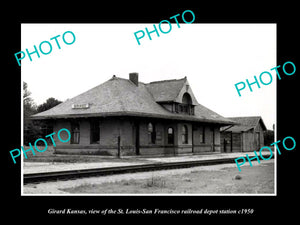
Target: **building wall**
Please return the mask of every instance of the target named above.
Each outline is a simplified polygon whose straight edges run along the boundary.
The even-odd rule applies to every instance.
[[[172,112],[173,110],[173,103],[162,103],[161,105],[169,111]]]
[[[255,130],[255,132],[259,132],[260,144],[256,143],[258,149],[259,148],[260,148],[264,146],[264,131],[260,122],[255,128],[254,132]]]
[[[122,145],[122,150],[125,155],[129,154],[133,154],[135,150],[133,144],[133,137],[132,122],[114,118],[107,118],[104,120],[100,119],[100,144],[90,144],[90,120],[86,119],[78,119],[80,126],[80,140],[79,144],[71,144],[70,141],[66,143],[59,142],[56,148],[56,153],[84,154],[89,154],[112,155],[117,155],[118,151],[118,136],[121,136],[120,143],[121,147]],[[71,120],[57,120],[54,125],[54,133],[62,128],[67,128],[71,133]]]
[[[207,125],[201,124],[196,124],[193,126],[194,132],[193,130],[194,148],[194,153],[211,152],[221,152],[220,139],[220,127],[218,126]],[[201,135],[204,128],[204,142],[200,142],[200,133]],[[214,137],[214,141],[213,143],[213,139]]]
[[[244,143],[243,142],[244,151],[254,151],[258,150],[262,147],[264,146],[264,139],[263,132],[264,132],[262,127],[259,123],[255,128],[243,133]]]
[[[102,119],[100,122],[100,135],[99,154],[103,154],[116,155],[118,154],[118,138],[120,135],[120,151],[121,151],[123,155],[134,155],[135,153],[134,140],[134,136],[133,123],[129,121],[119,118],[105,118],[107,119]]]
[[[259,150],[260,148],[264,146],[264,137],[263,133],[264,131],[261,125],[261,123],[259,123],[255,128],[244,132],[234,133],[232,133],[232,140],[231,137],[231,133],[230,131],[226,131],[221,133],[221,148],[223,153],[225,151],[224,144],[224,138],[227,142],[226,146],[227,152],[230,152],[230,142],[232,142],[232,152],[243,152]],[[258,139],[259,136],[259,141]]]
[[[192,145],[192,138],[193,140],[192,133],[192,124],[187,122],[185,123],[178,123],[174,125],[177,126],[177,137],[178,143],[177,141],[178,148],[176,152],[175,150],[175,154],[183,154],[192,153],[193,150]],[[183,143],[183,137],[182,139],[183,131],[183,126],[186,126],[188,133],[187,131],[188,136],[187,141],[188,139],[187,143]]]
[[[208,132],[206,131],[210,131],[206,128],[206,126],[199,124],[193,126],[193,133],[194,149],[194,153],[199,153],[209,151],[211,151],[211,147],[210,144],[207,144],[208,136]],[[204,128],[204,140],[203,144],[200,140],[200,132],[202,135],[203,130]]]
[[[243,143],[244,138],[242,133],[234,133],[230,131],[224,131],[226,132],[222,132],[220,136],[221,144],[221,152],[228,152],[226,153],[235,152],[242,152],[245,147],[243,144],[244,142]],[[226,143],[226,148],[225,145],[225,141]]]
[[[254,134],[253,130],[250,130],[246,132],[242,132],[241,134],[243,142],[242,141],[243,147],[242,151],[253,151],[254,145]]]
[[[221,152],[221,148],[220,137],[221,136],[220,133],[220,126],[215,126],[214,129],[214,152]]]
[[[81,120],[80,123],[80,131],[83,131],[81,132],[80,133],[80,143],[84,145],[89,145],[90,143],[90,125],[88,120]]]
[[[152,155],[169,154],[173,154],[172,150],[166,149],[165,148],[165,138],[166,140],[165,125],[160,121],[155,120],[151,119],[147,119],[149,120],[144,120],[139,123],[140,129],[139,127],[140,133],[140,154],[143,155]],[[155,144],[151,143],[151,136],[149,132],[148,131],[148,127],[149,123],[152,123],[155,127],[156,135],[156,139]]]
[[[221,144],[221,152],[232,152],[232,132],[228,132],[224,131],[225,132],[221,132],[220,138]]]
[[[73,154],[89,154],[112,155],[116,156],[118,153],[118,136],[120,136],[120,147],[121,155],[136,155],[136,131],[139,130],[139,151],[140,155],[170,155],[198,153],[214,151],[220,152],[220,136],[219,127],[208,124],[205,125],[198,123],[170,121],[154,119],[148,119],[138,120],[135,118],[116,118],[110,117],[100,119],[100,144],[90,144],[90,119],[78,119],[80,126],[80,143],[76,144],[64,143],[57,141],[56,153]],[[71,132],[71,120],[57,120],[54,124],[54,132],[56,132],[62,128],[68,128]],[[155,125],[156,135],[156,139],[155,144],[151,143],[151,137],[148,130],[148,126],[149,122]],[[182,127],[187,125],[188,135],[188,143],[182,143]],[[174,129],[174,145],[168,143],[168,128],[171,127]],[[205,142],[200,144],[200,129],[203,129],[204,126],[204,132]],[[214,146],[213,143],[213,135],[214,137]]]
[[[71,131],[71,123],[70,125],[69,121],[63,120],[57,120],[53,121],[53,133],[54,131],[56,135],[53,136],[54,140],[56,144],[56,145],[60,146],[61,145],[66,146],[70,145],[70,141],[64,143],[59,141],[57,134],[60,129],[65,128]],[[65,140],[69,139],[68,138],[67,133],[63,132],[60,133],[62,139]]]
[[[243,145],[242,144],[244,139],[243,138],[241,133],[232,133],[232,152],[241,152],[243,151],[242,147],[243,149]]]

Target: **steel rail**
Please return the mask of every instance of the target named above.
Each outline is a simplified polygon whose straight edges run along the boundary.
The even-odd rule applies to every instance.
[[[37,183],[49,181],[66,180],[71,179],[75,179],[84,177],[99,176],[103,176],[115,174],[130,173],[150,171],[159,170],[173,169],[182,168],[187,168],[199,166],[213,165],[218,164],[231,163],[235,163],[234,158],[223,158],[219,159],[212,159],[204,160],[186,161],[174,162],[158,163],[154,163],[134,165],[113,167],[84,169],[74,170],[59,171],[36,173],[23,174],[24,184],[33,183]]]

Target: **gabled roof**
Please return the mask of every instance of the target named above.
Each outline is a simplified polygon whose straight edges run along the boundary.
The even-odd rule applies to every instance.
[[[254,128],[255,128],[260,122],[263,129],[263,130],[267,130],[265,125],[261,117],[259,116],[251,116],[249,117],[226,117],[229,119],[237,123],[238,124],[233,126],[225,128],[227,127],[223,127],[221,130],[221,131],[223,130],[235,132],[244,132]]]
[[[165,80],[152,82],[145,84],[148,90],[152,95],[155,101],[160,103],[169,102],[173,102],[182,103],[182,100],[183,94],[187,92],[190,96],[192,101],[192,105],[197,105],[199,104],[196,99],[191,89],[186,77],[185,77],[181,79],[179,79]]]
[[[169,80],[167,80],[151,82],[147,84],[145,84],[146,86],[153,96],[156,102],[163,102],[174,101],[178,95],[178,94],[183,87],[186,81],[186,77],[182,79],[175,80],[177,79]]]
[[[135,116],[161,118],[194,121],[209,122],[223,124],[234,124],[231,120],[223,117],[218,114],[199,104],[195,106],[195,115],[187,115],[172,113],[167,110],[159,104],[153,95],[154,92],[149,92],[149,84],[145,84],[140,81],[138,86],[129,80],[121,78],[115,77],[81,94],[58,105],[46,111],[36,114],[31,117],[34,119],[43,119],[66,118],[115,116]],[[81,108],[72,108],[72,105],[87,105],[87,107]],[[181,81],[177,80],[176,82],[170,81],[171,85],[178,86]],[[173,92],[169,92],[164,96],[172,97]],[[159,98],[159,94],[155,97]]]

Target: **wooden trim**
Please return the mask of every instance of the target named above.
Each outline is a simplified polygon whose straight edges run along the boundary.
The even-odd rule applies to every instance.
[[[230,135],[230,149],[231,147],[230,152],[233,152],[233,132],[231,132]]]
[[[143,119],[146,118],[150,118],[161,119],[171,121],[173,120],[178,121],[201,122],[202,123],[214,124],[231,125],[234,123],[222,120],[210,119],[201,118],[189,115],[190,116],[186,116],[186,114],[180,114],[176,113],[172,115],[153,114],[149,113],[135,112],[130,112],[122,111],[120,112],[107,112],[97,113],[75,114],[54,115],[42,116],[31,116],[30,119],[33,120],[39,120],[66,119],[77,119],[81,118],[100,117],[104,118],[107,117],[132,117],[136,118],[138,117]]]
[[[213,145],[209,144],[198,144],[196,145],[195,143],[194,147],[210,147]],[[216,144],[215,146],[217,146]],[[219,144],[219,146],[220,146],[220,145]]]
[[[193,123],[191,124],[192,128],[191,136],[192,140],[192,153],[194,153],[194,127]]]
[[[56,148],[61,149],[118,149],[118,145],[101,145],[95,144],[87,145],[73,144],[71,145],[57,145]],[[192,148],[193,146],[193,145],[189,144],[190,145],[141,145],[138,147],[143,148]],[[124,149],[133,149],[134,147],[134,145],[130,145],[124,146],[121,145],[121,150]],[[201,144],[199,145],[194,145],[194,148],[195,147],[209,147],[212,145],[210,144]],[[220,147],[222,145],[219,145],[215,144],[216,147]]]
[[[116,145],[100,145],[96,144],[84,145],[80,144],[64,145],[57,145],[56,148],[59,149],[118,149],[118,146],[116,142]],[[134,147],[133,145],[129,145],[127,146],[121,146],[121,150],[124,149],[133,149]]]

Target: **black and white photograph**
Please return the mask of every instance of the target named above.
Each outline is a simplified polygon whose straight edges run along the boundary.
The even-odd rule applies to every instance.
[[[151,24],[22,24],[22,48],[29,52],[21,61],[22,66],[24,126],[23,141],[27,157],[23,157],[23,194],[98,195],[269,195],[276,195],[274,146],[262,152],[268,160],[249,160],[239,169],[234,159],[248,155],[253,158],[262,146],[268,146],[275,141],[274,130],[276,114],[276,80],[259,74],[266,70],[275,78],[276,72],[269,69],[276,67],[276,24],[179,24],[166,22],[160,26]],[[140,30],[150,36],[152,40],[146,36],[138,42],[134,33]],[[235,87],[238,82],[248,84],[247,88]],[[172,30],[167,34],[160,32],[168,29]],[[37,53],[51,51],[48,55]],[[35,42],[38,50],[33,52]],[[258,80],[255,84],[255,74]]]
[[[148,2],[103,4],[99,2],[65,3],[52,3],[35,5],[26,2],[25,6],[17,4],[7,10],[3,32],[4,59],[5,71],[2,83],[1,115],[4,121],[3,132],[3,194],[7,195],[3,215],[10,219],[19,217],[31,223],[58,222],[94,222],[98,224],[113,223],[115,219],[124,223],[126,218],[143,222],[166,218],[169,223],[182,217],[184,222],[191,221],[214,223],[214,219],[228,220],[232,222],[269,222],[274,219],[287,218],[292,219],[297,213],[296,201],[298,164],[297,137],[298,129],[296,75],[297,71],[296,46],[297,29],[294,10],[296,6],[287,2],[270,5],[242,2],[238,5],[230,2],[187,5]]]

